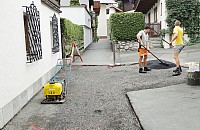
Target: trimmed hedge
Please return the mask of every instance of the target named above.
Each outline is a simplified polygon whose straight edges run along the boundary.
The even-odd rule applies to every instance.
[[[83,37],[83,27],[79,25],[72,23],[71,21],[64,18],[61,18],[60,21],[61,30],[62,38],[66,39],[65,43],[66,49],[66,54],[68,55],[71,51],[71,47],[72,43],[76,42],[74,43],[76,43],[78,48],[80,49],[83,48],[83,43],[82,45]]]
[[[61,30],[62,36],[63,36],[67,39],[83,39],[83,27],[79,25],[73,23],[69,20],[64,18],[61,18],[60,23],[61,21]]]
[[[110,33],[111,40],[131,40],[135,39],[138,32],[144,28],[145,23],[143,13],[139,12],[136,12],[132,13],[115,13],[111,14],[109,21],[110,23],[110,27],[111,35]]]

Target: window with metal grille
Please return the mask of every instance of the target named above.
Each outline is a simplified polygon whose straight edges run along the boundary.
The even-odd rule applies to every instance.
[[[30,6],[22,6],[26,8],[26,9],[24,13],[24,27],[25,33],[26,49],[27,59],[27,63],[31,63],[39,60],[42,59],[42,51],[41,40],[40,23],[40,16],[39,12],[33,2]]]
[[[59,40],[58,25],[58,20],[55,14],[54,14],[52,18],[52,21],[50,22],[51,30],[52,39],[53,43],[52,48],[52,52],[55,53],[59,52]]]

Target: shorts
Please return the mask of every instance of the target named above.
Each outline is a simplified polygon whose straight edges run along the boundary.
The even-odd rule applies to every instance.
[[[175,45],[174,47],[174,51],[178,51],[181,52],[184,47],[184,45]]]
[[[144,48],[138,48],[138,52],[140,56],[143,56],[148,54],[148,51]]]

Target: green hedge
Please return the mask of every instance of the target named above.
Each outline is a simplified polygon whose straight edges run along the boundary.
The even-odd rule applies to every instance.
[[[144,18],[144,17],[142,13],[140,12],[136,12],[134,13],[115,13],[111,14],[109,21],[110,23],[110,27],[111,35],[110,33],[111,40],[131,40],[135,39],[138,32],[144,28],[144,23],[145,25]]]
[[[80,4],[79,0],[70,0],[70,6],[79,6]]]
[[[61,30],[62,36],[63,36],[67,39],[83,39],[83,27],[79,25],[72,23],[71,21],[64,18],[61,18]]]
[[[83,40],[83,27],[79,25],[72,23],[71,21],[64,18],[61,18],[60,21],[61,30],[62,38],[66,39],[67,42],[65,43],[66,47],[66,52],[68,55],[71,51],[71,47],[72,43],[74,43],[75,42],[80,50],[83,46],[82,42]]]

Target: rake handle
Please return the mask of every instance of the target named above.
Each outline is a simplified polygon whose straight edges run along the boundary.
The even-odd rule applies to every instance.
[[[170,43],[164,39],[160,36],[159,36],[162,40],[168,44],[173,47],[173,45],[170,45]],[[156,33],[160,35],[158,32],[153,29],[150,30],[152,30]]]
[[[143,45],[139,43],[142,47],[150,53],[158,60],[163,64],[166,64],[156,56],[149,50]]]

